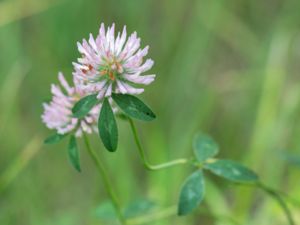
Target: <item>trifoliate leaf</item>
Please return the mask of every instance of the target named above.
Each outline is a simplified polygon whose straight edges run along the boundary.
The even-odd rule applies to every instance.
[[[73,167],[79,172],[81,171],[80,164],[79,150],[77,144],[76,139],[74,135],[72,135],[70,139],[69,145],[68,148],[68,153],[69,159]]]
[[[253,183],[258,181],[258,177],[256,173],[242,165],[236,162],[229,160],[217,160],[211,163],[205,164],[204,168],[207,169],[213,173],[228,180],[239,183]]]
[[[131,95],[125,94],[115,94],[115,93],[111,95],[113,99],[120,108],[129,116],[133,118],[145,121],[150,121],[156,118],[155,114],[154,114],[150,108],[139,99],[136,97]]]
[[[44,144],[55,144],[59,142],[65,137],[68,135],[66,134],[64,134],[64,135],[56,133],[56,134],[50,136],[44,140]]]
[[[72,110],[73,116],[76,118],[82,118],[86,116],[90,111],[99,101],[97,98],[97,94],[92,94],[94,95],[89,95],[84,97],[77,102],[74,106]]]
[[[219,148],[217,143],[209,136],[201,133],[199,133],[195,136],[193,144],[194,153],[196,157],[196,158],[199,162],[203,162],[208,159],[213,157],[219,152]]]
[[[182,187],[179,200],[178,210],[178,214],[179,216],[184,215],[186,215],[190,213],[196,208],[197,208],[203,199],[205,190],[205,187],[203,174],[201,170],[198,170],[188,177],[185,181]]]
[[[99,135],[104,145],[107,149],[108,150],[112,152],[116,151],[118,142],[118,130],[114,114],[111,107],[109,102],[108,102],[107,98],[105,98],[102,106],[98,122]]]

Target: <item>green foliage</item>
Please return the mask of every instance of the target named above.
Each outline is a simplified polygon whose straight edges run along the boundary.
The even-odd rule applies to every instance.
[[[145,121],[151,121],[157,117],[155,115],[150,108],[139,99],[136,97],[131,95],[125,94],[112,94],[112,98],[121,109],[129,116],[133,118]]]
[[[97,94],[92,94],[94,95],[89,95],[84,97],[77,102],[72,109],[73,116],[77,118],[81,118],[85,117],[96,104],[100,102],[99,101],[97,98]]]
[[[203,168],[208,170],[213,173],[226,179],[233,182],[240,183],[246,183],[246,184],[258,182],[258,176],[251,170],[240,164],[230,160],[222,160],[210,159],[213,157],[219,152],[219,148],[217,143],[213,139],[207,135],[200,133],[198,133],[195,137],[193,144],[194,149],[194,153],[198,162],[202,164],[196,164],[197,167]],[[186,215],[192,212],[201,202],[203,200],[205,187],[204,184],[204,178],[202,170],[197,170],[185,181],[181,190],[180,195],[178,209],[178,215]]]
[[[194,153],[196,157],[196,158],[199,162],[203,162],[208,159],[214,157],[219,151],[219,147],[217,143],[209,136],[201,133],[199,133],[195,136],[193,144]]]
[[[207,164],[206,163],[204,167],[213,173],[228,180],[239,183],[254,183],[258,181],[258,177],[255,172],[236,162],[229,160],[217,160],[213,162]]]
[[[128,117],[123,113],[121,113],[117,112],[115,116],[119,119],[125,121],[129,120],[128,119]]]
[[[144,215],[145,215],[151,211],[156,207],[156,203],[148,199],[136,199],[129,203],[122,211],[125,218],[129,219]],[[95,215],[98,219],[105,220],[115,220],[118,218],[114,207],[111,201],[106,201],[102,203],[95,209]]]
[[[57,71],[62,70],[70,82],[73,69],[71,62],[80,56],[76,48],[76,42],[89,37],[89,33],[97,35],[100,21],[109,26],[113,20],[118,31],[127,24],[127,35],[136,30],[143,46],[150,44],[149,53],[156,63],[151,72],[157,74],[157,80],[145,89],[143,96],[159,114],[160,123],[142,128],[143,144],[152,162],[163,162],[174,157],[188,155],[191,135],[199,127],[210,132],[226,150],[225,156],[232,156],[254,169],[270,182],[284,188],[287,193],[294,196],[300,196],[299,181],[299,170],[289,161],[272,153],[278,149],[297,154],[300,150],[299,75],[299,53],[298,49],[300,0],[274,1],[237,1],[211,0],[197,1],[171,0],[161,1],[158,5],[151,0],[105,1],[94,0],[87,2],[83,0],[73,1],[25,1],[17,1],[3,0],[1,4],[0,61],[0,164],[2,173],[14,158],[20,156],[35,134],[51,134],[40,121],[41,103],[49,95],[50,83],[57,83]],[[111,224],[90,220],[90,204],[107,196],[100,186],[93,186],[96,173],[87,173],[74,179],[74,174],[68,172],[62,159],[62,148],[57,151],[39,154],[31,159],[1,197],[0,224],[7,225],[53,225]],[[114,181],[120,191],[121,203],[129,198],[130,193],[150,193],[164,202],[173,202],[178,183],[190,170],[190,165],[151,173],[142,172],[139,160],[133,155],[135,147],[125,124],[121,125],[124,152],[117,156],[104,154],[104,159],[115,177]],[[219,191],[225,199],[233,199],[226,211],[218,211],[218,201],[209,207],[212,214],[248,219],[238,224],[266,224],[271,219],[274,225],[286,224],[275,203],[265,196],[260,196],[264,204],[259,204],[259,210],[248,210],[257,197],[247,188],[233,188],[228,192]],[[146,224],[199,225],[224,224],[217,219],[201,220],[203,214],[196,213],[185,218],[167,217],[161,222],[151,222]],[[53,212],[53,203],[63,196],[63,205],[57,203]],[[205,199],[213,201],[216,195],[206,195]],[[41,165],[51,168],[51,173],[46,169],[36,169]],[[88,195],[78,194],[80,190],[88,190]],[[72,206],[64,204],[71,199]],[[293,206],[296,217],[299,210]],[[50,184],[55,188],[43,188]],[[132,174],[123,172],[133,169]],[[86,164],[91,161],[85,156]],[[69,219],[74,222],[61,222]],[[69,181],[77,183],[71,186]]]
[[[73,134],[70,138],[70,140],[68,148],[68,153],[69,159],[73,167],[79,172],[81,171],[80,164],[79,150],[78,148],[76,139],[74,135]]]
[[[111,201],[110,202],[109,200],[102,203],[96,208],[94,213],[97,218],[103,220],[116,220],[117,218],[117,214]]]
[[[44,144],[55,144],[61,141],[63,138],[67,136],[67,134],[61,135],[63,134],[54,133],[56,134],[54,134],[50,136],[44,140]]]
[[[131,218],[143,215],[154,209],[156,205],[155,202],[152,201],[147,199],[137,199],[128,204],[128,205],[124,210],[124,216],[127,218]]]
[[[300,168],[300,155],[298,154],[285,153],[287,152],[283,153],[279,155],[280,159],[285,161],[288,162],[289,165],[292,165],[297,167]]]
[[[105,98],[103,102],[103,103],[99,117],[98,124],[99,134],[102,141],[107,150],[111,151],[112,152],[116,151],[118,142],[118,130],[116,122],[113,111],[107,98]]]
[[[203,200],[205,188],[204,183],[204,179],[203,174],[201,170],[198,170],[188,177],[185,181],[181,189],[179,200],[178,211],[178,215],[183,216],[181,215],[186,215],[190,213],[197,207],[198,207],[202,200]]]

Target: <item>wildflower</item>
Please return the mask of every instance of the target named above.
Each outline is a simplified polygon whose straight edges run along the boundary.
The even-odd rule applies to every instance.
[[[91,133],[94,131],[97,131],[97,120],[99,113],[100,109],[100,105],[96,105],[84,118],[80,119],[72,117],[72,109],[76,102],[86,95],[84,91],[78,88],[69,86],[62,73],[59,73],[58,78],[63,89],[63,90],[57,85],[52,84],[51,89],[53,96],[51,102],[43,104],[44,112],[42,116],[42,120],[46,125],[50,129],[55,129],[58,134],[66,134],[74,131],[76,136],[79,137],[82,135],[82,132]]]
[[[82,43],[77,43],[78,49],[82,56],[77,63],[73,63],[75,71],[73,73],[77,86],[89,93],[98,93],[97,98],[101,99],[101,98],[109,96],[113,93],[132,94],[141,94],[145,89],[136,87],[136,85],[147,85],[153,82],[155,78],[155,74],[147,75],[142,74],[152,68],[154,61],[148,58],[144,63],[143,59],[148,53],[149,45],[142,49],[140,49],[140,38],[138,38],[136,32],[130,35],[126,42],[126,26],[124,26],[122,34],[118,33],[115,39],[115,26],[114,24],[105,31],[104,25],[102,22],[98,35],[95,40],[91,33],[88,41],[84,39]]]

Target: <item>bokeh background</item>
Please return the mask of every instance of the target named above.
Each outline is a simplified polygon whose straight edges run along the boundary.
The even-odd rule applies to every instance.
[[[108,25],[114,22],[119,30],[126,24],[129,33],[137,31],[142,40],[142,45],[150,45],[150,57],[156,61],[152,72],[157,74],[156,80],[141,97],[151,106],[158,116],[154,122],[148,123],[137,122],[139,132],[151,162],[156,163],[180,157],[189,157],[192,153],[191,144],[194,133],[200,130],[213,136],[221,147],[220,157],[237,160],[254,169],[265,183],[290,195],[289,206],[300,225],[300,191],[299,187],[300,167],[300,0],[292,0],[99,0],[0,0],[0,225],[79,225],[116,224],[101,217],[97,208],[108,199],[97,173],[83,146],[81,144],[82,173],[75,172],[67,160],[67,140],[53,146],[43,146],[43,140],[52,133],[41,123],[42,103],[50,98],[50,84],[57,82],[57,72],[62,71],[71,82],[72,63],[79,55],[76,49],[76,42],[88,37],[90,33],[97,34],[101,21]],[[163,219],[143,224],[166,225],[171,224],[206,225],[210,224],[223,225],[235,224],[282,225],[287,224],[286,219],[275,201],[256,189],[229,184],[218,178],[208,175],[205,201],[198,211],[188,217],[178,218],[174,213],[174,206],[177,202],[180,186],[192,169],[186,166],[158,172],[148,172],[142,166],[127,122],[119,121],[120,141],[118,151],[112,154],[105,151],[97,136],[93,136],[93,145],[106,163],[123,205],[138,198],[150,199],[156,203],[153,212],[162,212]]]

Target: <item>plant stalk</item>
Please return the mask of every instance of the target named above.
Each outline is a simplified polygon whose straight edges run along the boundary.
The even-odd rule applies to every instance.
[[[268,194],[275,200],[276,200],[286,216],[289,225],[295,225],[295,223],[291,212],[286,203],[277,191],[261,183],[258,183],[258,187]]]
[[[83,135],[83,136],[85,144],[87,148],[88,152],[90,156],[93,160],[99,172],[104,183],[105,188],[107,192],[110,197],[117,214],[119,220],[122,225],[126,225],[127,224],[122,212],[117,196],[112,187],[112,185],[108,175],[104,166],[102,162],[99,158],[94,150],[92,149],[89,141],[88,138],[84,132]]]
[[[189,159],[184,158],[173,160],[168,162],[155,165],[152,165],[152,164],[148,162],[145,151],[144,150],[139,139],[138,135],[137,130],[134,123],[132,119],[128,117],[128,122],[129,120],[130,125],[134,138],[136,144],[138,149],[141,160],[142,160],[145,167],[147,169],[151,171],[159,170],[171,167],[173,166],[185,164],[191,162]]]

